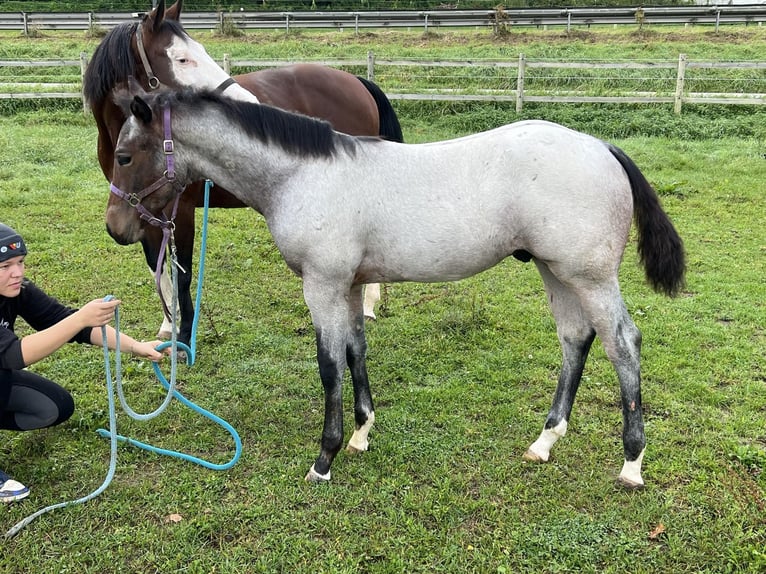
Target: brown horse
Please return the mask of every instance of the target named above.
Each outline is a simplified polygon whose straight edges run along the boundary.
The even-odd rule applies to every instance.
[[[280,68],[263,70],[229,78],[200,45],[189,37],[180,23],[182,0],[167,8],[162,0],[141,21],[121,24],[110,31],[96,49],[85,73],[83,90],[98,127],[98,158],[105,177],[111,182],[116,141],[125,116],[112,100],[112,90],[133,77],[149,90],[162,84],[173,87],[193,86],[208,87],[211,81],[230,97],[248,99],[328,121],[336,130],[353,135],[379,136],[394,141],[403,141],[401,127],[389,100],[375,84],[347,72],[314,64],[298,64]],[[198,182],[188,186],[181,197],[176,216],[175,239],[179,266],[178,282],[181,323],[177,340],[190,343],[194,312],[190,291],[195,229],[194,209],[203,205],[204,183]],[[144,224],[141,241],[148,266],[155,272],[162,245],[162,229]],[[243,203],[217,185],[210,199],[210,207],[244,207]],[[373,288],[371,302],[365,302],[365,314],[374,316],[372,309],[378,289]],[[169,338],[168,312],[158,335]],[[124,201],[112,194],[108,204]]]

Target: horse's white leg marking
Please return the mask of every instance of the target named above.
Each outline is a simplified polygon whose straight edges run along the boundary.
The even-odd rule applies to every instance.
[[[537,440],[530,446],[523,456],[524,459],[537,462],[548,462],[551,448],[556,442],[566,434],[568,424],[566,420],[562,420],[558,425],[550,429],[544,429]]]
[[[376,284],[366,284],[364,291],[364,316],[371,319],[376,319],[375,310],[374,311],[375,305],[380,299],[380,284],[374,283]]]
[[[367,451],[369,446],[368,437],[369,432],[375,420],[374,412],[369,413],[367,421],[361,426],[356,428],[347,446],[347,451],[351,453],[355,453]]]
[[[315,471],[315,465],[312,465],[305,478],[305,481],[314,483],[318,483],[327,482],[331,480],[331,472],[329,469],[326,474],[321,474]]]
[[[644,486],[644,482],[641,475],[641,470],[642,462],[645,451],[644,448],[636,460],[632,461],[625,460],[623,467],[618,478],[618,482],[624,486],[630,488],[640,488]]]
[[[170,305],[172,301],[172,284],[168,274],[163,268],[160,280],[160,287],[162,295],[167,305]],[[163,322],[157,334],[158,339],[168,340],[172,338],[172,324],[170,318],[165,315],[163,308]],[[155,273],[150,270],[153,281],[155,278]]]

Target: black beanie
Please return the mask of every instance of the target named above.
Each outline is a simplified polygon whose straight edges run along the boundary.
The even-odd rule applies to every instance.
[[[14,230],[6,225],[0,223],[0,262],[19,256],[22,256],[27,254],[26,246],[21,236]]]

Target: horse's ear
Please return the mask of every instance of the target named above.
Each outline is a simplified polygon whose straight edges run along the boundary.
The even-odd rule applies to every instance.
[[[113,90],[112,96],[115,103],[123,112],[123,114],[127,116],[132,113],[132,102],[134,97],[144,97],[147,95],[143,88],[133,76],[128,76],[128,85],[121,84]]]
[[[128,78],[128,88],[130,95],[134,95],[145,96],[147,93],[142,86],[134,76],[130,75]]]
[[[151,26],[153,31],[157,32],[165,17],[165,0],[159,0],[156,7],[152,11],[147,18],[147,19],[151,20]]]
[[[140,96],[136,95],[133,98],[130,104],[130,110],[133,115],[145,124],[149,124],[152,119],[152,112],[149,106]]]
[[[183,1],[181,0],[177,0],[174,4],[167,9],[165,13],[165,19],[170,20],[180,21],[180,17],[182,9]]]

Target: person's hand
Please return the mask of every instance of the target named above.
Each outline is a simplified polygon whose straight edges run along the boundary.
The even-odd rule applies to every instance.
[[[157,362],[164,358],[170,352],[170,348],[168,348],[163,351],[157,351],[156,347],[163,343],[159,340],[146,342],[136,341],[130,349],[131,354],[138,357]]]
[[[83,323],[85,327],[101,327],[111,322],[114,318],[116,306],[120,305],[121,301],[117,299],[113,299],[106,301],[103,299],[96,299],[88,303],[78,310],[76,313]]]

